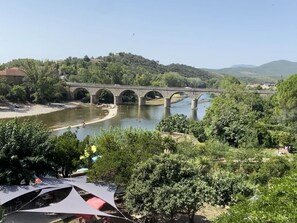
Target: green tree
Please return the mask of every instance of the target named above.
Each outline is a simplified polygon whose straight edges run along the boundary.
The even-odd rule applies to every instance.
[[[167,216],[172,221],[174,217],[177,213],[184,212],[188,214],[190,222],[193,222],[194,213],[202,207],[204,202],[208,201],[210,192],[210,189],[200,175],[195,166],[184,160],[182,156],[164,154],[160,156],[155,156],[142,163],[134,170],[125,195],[125,204],[130,213],[143,215],[152,218]]]
[[[176,132],[190,134],[194,135],[200,142],[204,142],[206,139],[203,123],[198,121],[192,120],[188,118],[185,115],[181,114],[175,114],[177,115],[170,116],[160,121],[155,129],[161,132],[171,132],[169,133]]]
[[[284,81],[280,82],[277,86],[277,94],[276,94],[278,102],[280,107],[284,109],[293,109],[297,108],[297,74],[290,76],[289,78]]]
[[[60,136],[55,137],[55,149],[54,156],[56,167],[57,168],[56,172],[61,172],[62,176],[65,177],[69,177],[69,173],[70,174],[78,167],[79,163],[79,159],[82,154],[83,154],[84,150],[84,149],[81,145],[75,133],[70,131],[71,130],[68,130]]]
[[[214,204],[224,206],[236,203],[241,196],[246,197],[253,195],[254,190],[253,192],[252,186],[248,185],[248,183],[244,180],[242,176],[237,176],[228,172],[218,171],[220,172],[215,172],[211,177],[211,181],[210,185],[214,191],[212,200]]]
[[[272,157],[267,161],[263,163],[259,169],[251,175],[251,178],[256,184],[263,185],[267,184],[272,177],[277,178],[275,177],[281,178],[291,170],[292,166],[288,160],[286,158],[282,157]]]
[[[53,156],[54,146],[52,141],[50,138],[50,132],[43,124],[30,120],[21,121],[16,119],[6,122],[0,122],[0,181],[1,184],[20,184],[23,179],[27,183],[32,179],[34,179],[34,175],[42,175],[53,172]]]
[[[268,142],[263,139],[263,133],[268,133],[261,128],[261,123],[264,119],[265,124],[270,117],[269,116],[270,112],[265,107],[265,103],[259,95],[246,92],[240,89],[233,89],[228,91],[213,99],[212,104],[207,110],[203,120],[207,137],[217,139],[235,147],[249,147],[261,145]]]
[[[165,86],[170,87],[184,87],[185,85],[185,78],[180,75],[180,74],[173,72],[168,72],[170,73],[166,73],[162,74],[161,78]]]
[[[145,86],[150,86],[151,84],[152,79],[153,79],[152,75],[151,75],[148,73],[144,73],[142,74],[137,74],[134,80],[134,84],[136,85]]]
[[[175,114],[177,115],[170,116],[160,121],[157,126],[156,129],[161,132],[170,132],[170,133],[174,132],[185,133],[189,133],[190,120],[185,115],[181,114]]]
[[[44,102],[59,100],[63,98],[63,93],[65,93],[65,89],[62,82],[59,77],[57,73],[56,64],[48,61],[42,64],[37,63],[33,60],[28,60],[21,64],[26,74],[24,81],[31,98],[32,98],[33,102],[40,103],[46,103]]]
[[[277,91],[276,96],[277,104],[281,114],[284,121],[288,123],[296,122],[297,118],[297,74],[290,76],[289,78],[284,81],[280,82],[277,86]]]
[[[236,77],[227,75],[221,80],[220,80],[219,84],[219,88],[224,89],[230,89],[234,87],[235,86],[239,86],[241,84],[239,80]]]
[[[240,223],[259,222],[273,222],[282,223],[293,222],[297,222],[297,202],[296,198],[297,194],[296,190],[297,184],[296,180],[297,176],[296,171],[287,176],[279,179],[275,179],[272,181],[265,187],[261,189],[261,193],[253,198],[242,202],[234,206],[225,214],[221,216],[213,222],[218,223],[235,223],[242,222]]]
[[[25,102],[26,100],[26,94],[25,87],[20,85],[14,85],[10,90],[10,91],[7,96],[11,101],[18,102]]]
[[[113,84],[122,84],[122,78],[125,72],[124,71],[123,67],[118,64],[109,64],[107,69],[107,73],[110,78],[110,83]]]
[[[0,96],[6,97],[9,92],[11,87],[7,82],[6,78],[2,77],[0,77]]]
[[[97,150],[97,155],[101,157],[93,165],[89,172],[90,180],[95,181],[102,180],[119,184],[120,185],[125,185],[130,179],[132,172],[136,165],[138,163],[151,157],[155,154],[159,154],[165,151],[175,151],[175,144],[171,143],[172,139],[162,137],[159,133],[138,129],[132,129],[134,128],[126,129],[114,128],[109,130],[101,132],[99,136],[97,136],[91,140],[91,144],[96,146]]]

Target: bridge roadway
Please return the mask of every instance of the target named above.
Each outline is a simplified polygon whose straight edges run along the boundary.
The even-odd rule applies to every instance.
[[[185,93],[192,99],[191,108],[196,110],[198,101],[201,95],[211,93],[217,95],[224,91],[220,89],[202,88],[192,88],[184,87],[186,88],[168,87],[144,86],[119,85],[115,84],[116,85],[97,84],[89,83],[82,83],[66,82],[69,98],[70,100],[75,99],[77,93],[82,89],[84,89],[89,92],[90,96],[90,103],[94,104],[98,103],[98,98],[97,93],[103,90],[108,90],[113,94],[114,98],[114,104],[117,105],[122,103],[122,97],[125,92],[129,90],[134,92],[138,97],[138,105],[140,106],[145,105],[145,98],[146,94],[152,91],[159,92],[163,96],[164,100],[164,107],[170,107],[170,101],[172,96],[177,93]],[[251,92],[255,92],[263,95],[272,94],[275,92],[273,91],[261,90],[251,91]]]

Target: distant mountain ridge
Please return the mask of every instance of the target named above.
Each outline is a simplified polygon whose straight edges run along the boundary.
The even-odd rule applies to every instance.
[[[255,65],[251,65],[241,64],[236,64],[238,65],[234,65],[230,68],[240,68],[238,67],[243,68],[252,68],[257,67]]]
[[[220,74],[226,74],[234,76],[245,82],[252,82],[271,81],[275,82],[281,78],[285,78],[293,74],[297,74],[297,62],[295,62],[284,60],[277,60],[279,61],[274,61],[260,65],[260,66],[249,67],[249,65],[236,65],[228,68],[216,69],[207,69],[208,71]]]

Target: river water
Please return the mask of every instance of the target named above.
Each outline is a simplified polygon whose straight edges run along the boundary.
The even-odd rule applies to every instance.
[[[207,95],[203,95],[199,101],[205,100],[209,102],[198,103],[198,110],[191,110],[191,98],[186,98],[176,103],[171,104],[171,108],[166,108],[162,105],[158,106],[149,106],[127,105],[119,105],[117,115],[110,119],[103,121],[78,127],[72,127],[70,131],[75,131],[79,140],[83,139],[88,135],[92,136],[100,133],[100,129],[108,129],[112,127],[120,127],[125,128],[130,127],[141,128],[149,130],[154,130],[158,123],[165,117],[176,114],[183,114],[190,118],[197,120],[201,120],[205,113],[206,108],[210,105],[209,99]],[[21,119],[25,119],[29,118],[34,120],[41,121],[47,126],[52,129],[68,126],[82,125],[85,121],[87,123],[96,119],[103,119],[108,113],[108,111],[94,105],[85,104],[73,109],[67,109],[51,113],[34,116],[19,118]],[[56,135],[60,135],[68,129],[66,128],[52,132]]]
[[[198,110],[191,110],[191,98],[186,98],[178,103],[171,104],[171,108],[166,109],[163,105],[157,106],[149,106],[127,105],[118,105],[118,112],[116,116],[110,119],[100,122],[86,125],[85,127],[73,127],[71,130],[76,132],[78,139],[82,140],[88,135],[92,136],[99,133],[101,129],[108,129],[112,127],[119,127],[126,128],[130,127],[141,128],[149,130],[154,130],[158,123],[165,117],[176,114],[183,114],[190,118],[198,120],[202,119],[205,113],[206,108],[210,105],[210,102],[198,103]],[[85,120],[89,120],[95,117],[95,116],[104,117],[107,111],[101,109],[94,106],[86,106],[88,107],[77,109],[73,114],[73,109],[62,111],[57,112],[54,116],[62,116],[64,120],[70,116],[72,120],[66,121],[65,125],[66,127],[68,122],[71,125],[82,123]],[[59,135],[66,131],[66,129],[61,129],[53,133]]]

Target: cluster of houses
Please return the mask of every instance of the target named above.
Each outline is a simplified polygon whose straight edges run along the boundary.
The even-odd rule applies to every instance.
[[[248,88],[254,89],[265,90],[275,90],[276,86],[276,84],[274,83],[266,82],[268,83],[254,84],[250,84],[249,83]]]

